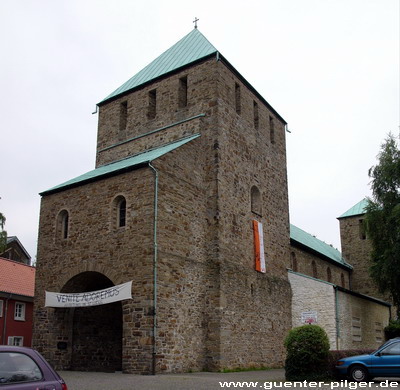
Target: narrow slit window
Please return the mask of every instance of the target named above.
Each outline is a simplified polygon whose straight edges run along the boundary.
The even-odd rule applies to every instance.
[[[332,273],[330,267],[327,267],[327,280],[328,282],[332,282]]]
[[[254,125],[255,129],[259,130],[259,116],[258,103],[254,101],[253,103],[253,107]]]
[[[69,216],[67,212],[63,215],[62,222],[62,236],[65,240],[66,239],[68,238],[69,224]]]
[[[126,226],[126,201],[125,199],[121,199],[118,206],[118,225],[119,227],[123,227]]]
[[[297,255],[293,252],[291,252],[291,266],[293,271],[298,272],[298,264],[296,256]]]
[[[318,278],[317,266],[315,261],[313,259],[312,264],[312,273],[314,278]]]
[[[68,211],[64,210],[63,210],[58,214],[56,224],[56,236],[62,239],[67,239],[69,235],[69,215]]]
[[[120,118],[119,125],[120,131],[122,131],[126,129],[127,125],[128,107],[127,101],[125,101],[120,104]]]
[[[257,187],[258,186],[253,186],[251,189],[251,211],[256,214],[260,216],[262,215],[262,199],[260,191]]]
[[[187,76],[186,76],[179,79],[178,101],[179,108],[183,108],[186,107],[188,102],[187,97],[188,91]]]
[[[154,119],[156,116],[156,110],[157,98],[156,89],[149,91],[148,96],[148,114],[147,112],[148,119]]]
[[[237,83],[235,83],[235,107],[236,113],[240,115],[241,113],[241,96],[240,85]]]
[[[270,136],[270,140],[271,144],[274,144],[275,142],[275,127],[274,118],[271,116],[269,116],[269,122]]]
[[[341,273],[341,285],[344,289],[345,287],[345,277],[343,273]]]
[[[363,219],[360,219],[359,222],[359,237],[361,240],[365,240],[366,238],[366,233],[365,224]]]
[[[127,220],[127,203],[125,197],[121,195],[119,195],[113,200],[112,205],[112,224],[114,229],[117,228],[121,228],[126,226]]]

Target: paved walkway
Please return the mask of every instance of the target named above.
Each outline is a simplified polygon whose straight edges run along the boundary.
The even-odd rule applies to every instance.
[[[285,375],[283,369],[273,369],[269,370],[244,372],[226,373],[215,373],[205,372],[181,374],[170,374],[150,376],[134,375],[118,373],[106,373],[67,371],[60,371],[59,373],[66,382],[68,386],[68,390],[166,390],[210,390],[223,388],[219,382],[259,382],[256,388],[263,388],[264,382],[283,381]]]
[[[284,382],[285,373],[283,369],[273,369],[271,370],[228,373],[213,373],[207,372],[180,374],[169,374],[152,376],[134,375],[118,373],[108,373],[61,371],[60,374],[66,382],[69,390],[190,390],[204,390],[244,388],[251,388],[272,390],[277,389],[299,389],[346,390],[381,389],[385,390],[400,389],[400,378],[381,378],[370,384],[366,384],[362,387],[344,380],[336,382],[330,382],[321,387],[315,384],[312,386],[295,386],[295,382]]]

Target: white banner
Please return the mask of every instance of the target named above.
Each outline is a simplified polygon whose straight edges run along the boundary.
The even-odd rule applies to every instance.
[[[47,307],[80,307],[101,305],[132,298],[131,291],[132,285],[132,281],[98,291],[78,293],[64,293],[46,292],[45,305]]]

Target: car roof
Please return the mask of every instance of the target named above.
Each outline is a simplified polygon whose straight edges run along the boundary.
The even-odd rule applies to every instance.
[[[28,352],[35,353],[36,351],[31,348],[27,347],[16,346],[0,345],[0,351],[6,351],[11,352],[9,351],[18,352]]]

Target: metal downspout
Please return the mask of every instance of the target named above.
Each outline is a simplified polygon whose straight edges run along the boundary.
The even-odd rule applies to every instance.
[[[338,289],[336,285],[335,288],[335,306],[336,324],[336,349],[339,350],[340,328],[339,311],[339,304]]]
[[[154,166],[149,161],[148,166],[153,170],[155,179],[154,186],[154,210],[153,233],[153,246],[154,250],[153,255],[153,349],[152,353],[153,357],[152,364],[152,374],[155,375],[156,373],[156,360],[157,348],[156,344],[157,336],[157,268],[158,254],[157,233],[158,211],[158,172]]]
[[[11,292],[5,302],[4,320],[3,327],[3,345],[7,345],[8,343],[7,339],[6,341],[7,327],[7,323],[8,311],[9,301],[12,297],[12,293]]]

